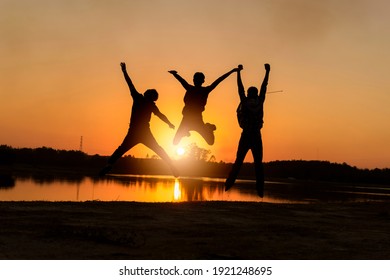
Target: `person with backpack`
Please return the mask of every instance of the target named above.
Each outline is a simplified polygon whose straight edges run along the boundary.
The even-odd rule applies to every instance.
[[[245,91],[241,76],[242,65],[239,65],[237,73],[237,79],[238,91],[240,98],[240,103],[237,109],[237,118],[242,131],[238,146],[236,159],[228,176],[225,182],[225,191],[228,191],[234,184],[245,157],[250,148],[252,152],[255,166],[256,182],[256,186],[257,192],[260,197],[264,197],[264,175],[262,159],[263,161],[263,149],[261,133],[260,131],[263,125],[263,107],[268,83],[270,68],[270,64],[264,64],[266,72],[259,93],[257,87],[249,87],[247,91],[247,96],[245,96]]]

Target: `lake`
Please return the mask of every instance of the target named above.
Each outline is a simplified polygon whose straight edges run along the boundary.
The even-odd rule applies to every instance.
[[[123,175],[111,175],[103,178],[82,177],[64,178],[44,176],[30,176],[13,178],[12,183],[0,185],[0,201],[125,201],[148,202],[173,202],[196,201],[247,201],[277,203],[308,203],[333,202],[390,201],[390,186],[367,186],[355,184],[344,184],[317,182],[300,182],[292,180],[284,182],[265,182],[265,194],[264,198],[257,197],[254,180],[237,180],[236,185],[226,193],[224,189],[224,179],[214,178],[182,178],[176,179],[170,176],[145,176]]]

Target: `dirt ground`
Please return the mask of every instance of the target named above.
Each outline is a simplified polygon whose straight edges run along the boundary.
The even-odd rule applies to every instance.
[[[201,202],[167,203],[105,202],[0,202],[0,259],[23,260],[29,259],[46,260],[58,259],[67,260],[96,259],[136,259],[140,260],[155,259],[265,259],[271,260],[350,259],[374,260],[379,259],[390,259],[390,203],[277,204],[242,202]]]

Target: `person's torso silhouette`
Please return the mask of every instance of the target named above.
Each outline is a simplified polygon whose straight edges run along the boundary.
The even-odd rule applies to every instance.
[[[240,103],[237,109],[237,118],[240,126],[243,130],[250,131],[254,132],[261,129],[263,125],[263,121],[264,111],[263,112],[264,99],[257,97],[251,97],[253,98],[248,97],[242,98]]]
[[[150,127],[151,113],[157,113],[158,109],[155,103],[152,98],[148,96],[148,92],[153,90],[149,90],[145,92],[145,96],[137,92],[131,94],[133,98],[133,103],[130,120],[130,128],[136,129],[146,129]]]
[[[211,90],[209,87],[203,87],[189,86],[189,87],[186,92],[184,97],[184,101],[185,105],[182,111],[183,115],[200,114],[205,110],[205,105],[206,107],[208,97]]]

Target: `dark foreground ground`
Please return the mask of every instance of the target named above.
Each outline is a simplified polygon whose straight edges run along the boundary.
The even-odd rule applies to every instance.
[[[390,203],[319,204],[305,205],[229,202],[150,203],[116,202],[0,202],[0,259],[74,259],[217,259],[296,259],[300,260],[319,259],[390,259]]]

